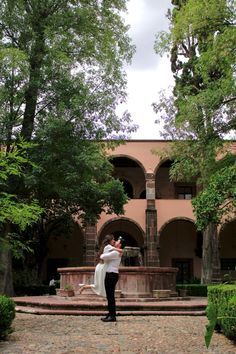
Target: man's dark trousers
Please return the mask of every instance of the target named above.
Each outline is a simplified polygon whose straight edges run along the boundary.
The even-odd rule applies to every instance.
[[[119,275],[120,274],[111,272],[112,273],[106,273],[105,280],[105,287],[108,305],[108,313],[110,317],[115,318],[116,318],[116,311],[115,292],[115,288],[119,278]]]

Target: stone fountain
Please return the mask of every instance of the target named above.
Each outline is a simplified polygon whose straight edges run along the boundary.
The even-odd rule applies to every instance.
[[[142,254],[139,247],[125,247],[119,272],[120,272],[119,280],[116,288],[118,296],[125,298],[150,298],[155,297],[158,290],[164,291],[168,291],[168,294],[176,295],[176,274],[178,270],[177,268],[167,267],[157,267],[143,266]],[[84,267],[79,267],[59,268],[58,271],[60,275],[60,287],[63,288],[67,284],[71,284],[76,292],[79,288],[79,284],[89,284],[93,283],[93,279],[95,267],[90,267],[86,266]]]

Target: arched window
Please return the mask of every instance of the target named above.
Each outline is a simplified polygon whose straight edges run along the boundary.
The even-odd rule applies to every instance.
[[[130,199],[140,199],[140,191],[144,190],[146,183],[144,171],[143,166],[136,161],[131,158],[127,156],[113,156],[110,160],[114,167],[113,172],[113,177],[122,181],[125,189],[126,193]]]

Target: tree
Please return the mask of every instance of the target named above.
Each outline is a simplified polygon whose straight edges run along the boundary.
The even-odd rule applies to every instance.
[[[199,190],[206,190],[210,179],[217,171],[217,162],[219,154],[227,154],[227,148],[223,140],[225,134],[232,134],[236,127],[236,120],[235,51],[236,40],[235,31],[235,2],[223,0],[216,2],[212,0],[201,0],[197,2],[192,0],[172,0],[174,6],[170,14],[171,25],[169,34],[160,33],[157,37],[156,50],[160,52],[168,47],[171,57],[171,67],[175,80],[175,86],[173,92],[173,97],[161,99],[158,104],[153,104],[156,112],[163,111],[167,135],[171,131],[171,136],[182,140],[173,144],[170,154],[175,161],[171,169],[171,178],[177,180],[196,178]],[[209,219],[203,230],[203,257],[202,282],[209,283],[216,280],[219,276],[220,263],[218,246],[217,225],[214,219]],[[168,118],[167,113],[171,113]]]
[[[236,204],[236,163],[233,163],[232,165],[224,167],[218,170],[215,174],[211,176],[207,188],[200,192],[198,196],[193,200],[193,205],[197,218],[196,222],[199,230],[204,230],[211,221],[218,225],[219,224],[227,222],[235,218]]]
[[[121,11],[126,11],[125,0],[97,1],[75,0],[27,0],[7,0],[0,3],[1,57],[0,99],[1,107],[2,139],[9,141],[15,134],[17,129],[26,140],[30,140],[38,126],[46,123],[48,116],[56,118],[61,116],[67,121],[72,121],[80,134],[81,138],[101,139],[106,137],[123,136],[123,133],[132,131],[135,127],[131,124],[129,115],[126,111],[122,118],[116,115],[116,106],[126,98],[125,88],[126,80],[124,71],[122,67],[124,61],[130,61],[134,49],[127,34],[128,27],[124,25],[121,15]]]
[[[123,206],[127,201],[127,197],[124,193],[122,183],[112,177],[113,166],[109,161],[105,153],[105,143],[79,139],[75,131],[74,125],[63,120],[55,122],[49,120],[47,125],[44,130],[39,130],[30,153],[30,157],[35,166],[32,171],[29,171],[27,185],[47,212],[59,216],[64,214],[75,215],[81,218],[84,223],[95,224],[102,211],[113,212],[120,214],[124,213]]]
[[[119,215],[124,213],[123,206],[128,200],[121,182],[112,177],[113,166],[109,161],[105,153],[106,143],[78,139],[74,125],[63,120],[57,121],[50,119],[44,129],[39,129],[34,140],[34,145],[29,153],[30,158],[36,167],[29,171],[26,178],[26,186],[37,199],[39,203],[44,209],[41,220],[27,231],[34,240],[35,258],[37,261],[37,272],[41,278],[41,265],[47,253],[47,242],[50,237],[56,228],[64,228],[60,235],[65,235],[70,230],[74,220],[79,218],[82,227],[96,224],[102,212],[113,213]]]
[[[95,220],[101,210],[122,212],[126,198],[121,184],[112,178],[110,165],[105,159],[103,148],[104,143],[98,146],[95,142],[104,139],[122,139],[136,128],[131,123],[130,115],[126,111],[121,118],[116,113],[116,106],[126,99],[126,78],[122,63],[131,61],[134,49],[127,34],[128,27],[124,25],[121,13],[126,10],[126,0],[101,0],[5,0],[0,3],[0,140],[6,147],[7,152],[11,150],[12,143],[22,137],[27,141],[38,142],[28,153],[37,166],[27,166],[25,184],[21,183],[22,175],[15,179],[15,183],[8,183],[8,191],[16,195],[22,195],[26,198],[38,197],[41,206],[45,208],[44,215],[54,217],[60,213],[72,213],[79,210],[75,203],[80,202],[79,214],[86,222]],[[57,139],[51,142],[48,138]],[[94,141],[94,148],[90,142]]]
[[[13,295],[12,279],[11,256],[13,251],[19,258],[22,250],[28,250],[27,245],[23,244],[21,240],[17,238],[16,234],[13,232],[17,228],[23,230],[30,225],[38,220],[43,210],[38,204],[36,200],[30,200],[21,196],[13,195],[7,192],[6,183],[11,176],[19,176],[24,177],[24,166],[30,163],[30,162],[27,156],[27,149],[29,145],[24,143],[19,143],[20,149],[15,145],[12,146],[10,152],[6,152],[5,148],[2,147],[0,151],[0,247],[0,292],[10,295]]]

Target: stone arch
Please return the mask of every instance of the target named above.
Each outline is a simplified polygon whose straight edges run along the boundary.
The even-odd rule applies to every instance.
[[[47,254],[45,258],[43,266],[44,270],[44,274],[43,278],[48,281],[53,278],[57,277],[57,268],[62,267],[74,267],[83,265],[83,261],[84,233],[81,227],[77,222],[71,221],[69,226],[65,229],[61,228],[59,224],[51,232],[47,242]]]
[[[166,158],[159,162],[155,170],[155,179],[156,199],[192,199],[196,194],[196,180],[194,177],[191,181],[185,182],[187,181],[175,182],[170,180],[169,171],[172,164],[173,160]]]
[[[139,199],[140,193],[146,189],[146,185],[145,172],[144,166],[136,159],[130,156],[121,154],[123,155],[113,155],[109,157],[110,161],[114,165],[113,176],[116,178],[121,180],[128,181],[132,187],[133,191],[132,199]]]
[[[195,223],[196,222],[192,219],[187,217],[181,216],[183,217],[175,217],[170,219],[163,224],[159,230],[159,235],[165,227],[170,223],[176,221],[182,221],[180,220],[186,221],[191,223]]]
[[[171,266],[179,268],[177,275],[177,282],[183,282],[190,281],[194,278],[201,279],[201,258],[202,238],[202,234],[197,231],[194,221],[192,219],[184,217],[178,217],[169,220],[163,225],[159,231],[160,260],[160,266],[164,267]]]
[[[118,236],[122,236],[125,240],[126,247],[127,246],[132,246],[139,247],[142,249],[144,246],[144,236],[145,234],[140,225],[135,221],[131,219],[124,217],[116,217],[114,218],[109,220],[105,223],[104,223],[97,236],[97,242],[99,246],[100,246],[106,234],[114,234],[115,238],[118,238]]]
[[[116,155],[111,155],[109,156],[109,160],[113,160],[115,158],[123,158],[125,159],[134,161],[142,170],[145,175],[146,171],[144,166],[139,160],[132,156],[124,154],[114,154]]]
[[[157,165],[154,171],[154,175],[156,176],[156,174],[160,167],[164,164],[168,162],[168,161],[173,162],[170,158],[163,158],[165,159],[161,159]]]

